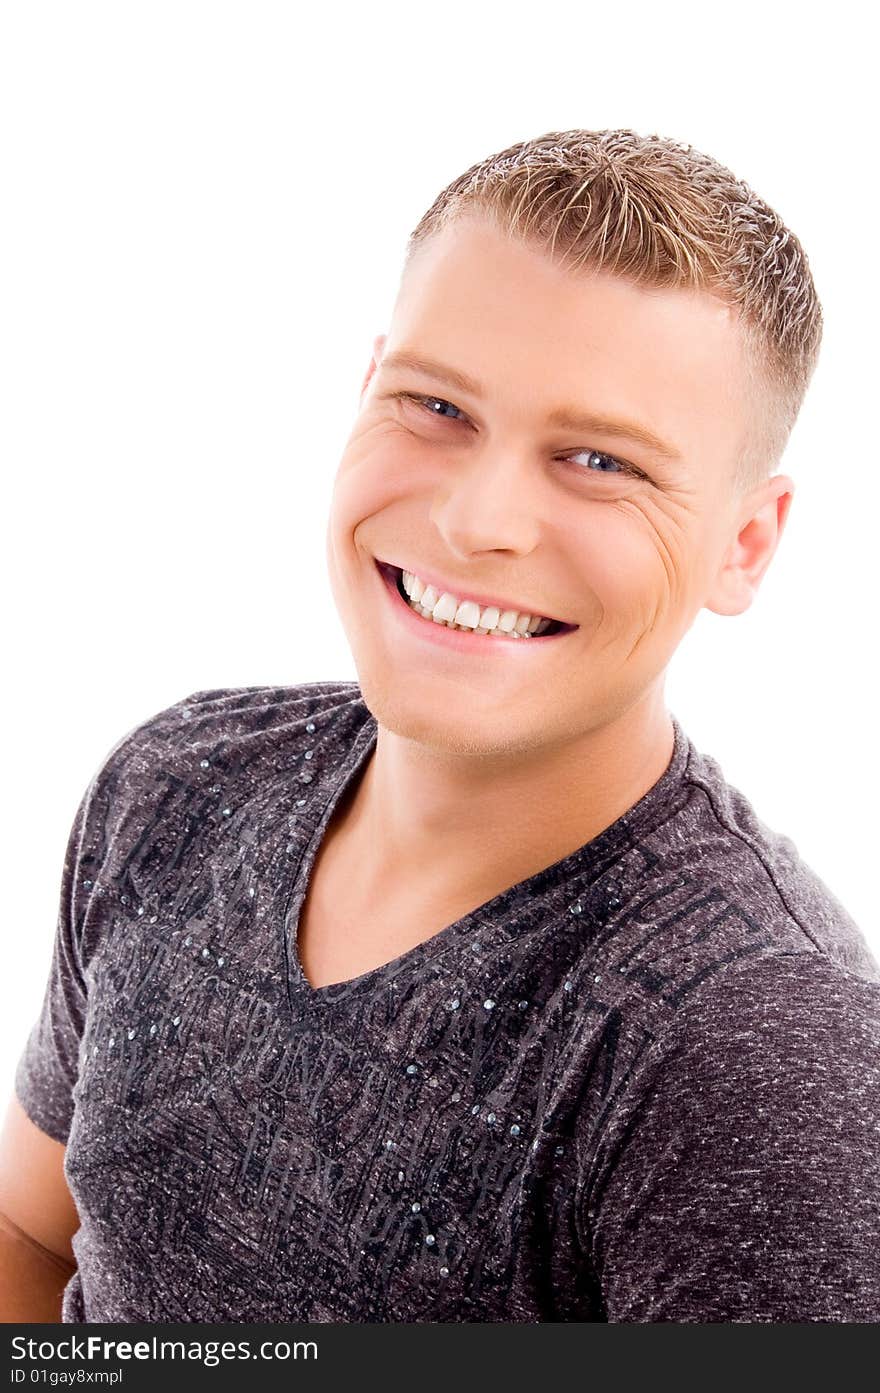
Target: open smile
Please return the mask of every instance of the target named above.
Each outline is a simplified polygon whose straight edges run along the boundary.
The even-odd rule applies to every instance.
[[[533,646],[533,641],[561,637],[579,626],[513,608],[502,609],[500,604],[484,603],[474,597],[457,595],[426,582],[412,572],[375,558],[375,564],[399,617],[420,636],[466,651],[475,651],[478,644],[486,651],[511,650],[514,641],[520,649]]]

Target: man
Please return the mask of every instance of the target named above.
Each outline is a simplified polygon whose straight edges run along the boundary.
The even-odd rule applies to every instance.
[[[104,1321],[871,1321],[879,1319],[880,971],[859,929],[786,838],[768,829],[663,705],[664,670],[698,611],[735,615],[747,609],[778,545],[793,495],[791,479],[771,474],[816,361],[822,322],[803,251],[765,205],[705,155],[626,131],[553,133],[485,161],[451,185],[416,230],[387,335],[378,336],[335,487],[327,537],[330,578],[360,680],[197,692],[125,735],[107,757],[78,808],[65,863],[55,955],[44,1007],[19,1064],[0,1173],[8,1253],[27,1281],[4,1279],[8,1318]]]

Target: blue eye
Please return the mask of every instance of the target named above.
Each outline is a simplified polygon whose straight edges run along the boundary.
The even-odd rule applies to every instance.
[[[430,414],[446,418],[445,413],[434,409],[434,407],[425,405],[428,403],[433,403],[442,407],[449,407],[454,411],[460,410],[452,404],[445,400],[429,396],[417,396],[413,394],[402,394],[415,402],[430,412]]]
[[[608,454],[594,450],[588,451],[579,451],[565,458],[574,459],[585,454],[589,461],[606,461],[618,467],[613,472],[634,472],[629,465]],[[603,473],[610,472],[603,468],[598,471]]]
[[[615,468],[609,469],[603,467],[589,472],[629,474],[641,477],[646,477],[641,471],[609,454],[594,450],[580,450],[563,457],[563,462],[574,459],[585,454],[591,462],[596,461],[608,462]],[[459,408],[444,399],[406,392],[398,392],[391,394],[400,399],[412,402],[434,417],[455,420],[459,417],[448,416],[445,411],[437,408],[447,408],[454,412],[460,412]],[[581,467],[581,472],[588,472],[585,468]]]

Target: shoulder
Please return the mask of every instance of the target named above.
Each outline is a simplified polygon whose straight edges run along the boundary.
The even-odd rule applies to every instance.
[[[880,983],[849,968],[818,950],[761,953],[738,963],[734,969],[717,974],[704,994],[697,990],[683,1004],[666,1033],[656,1041],[658,1064],[664,1069],[675,1068],[682,1076],[714,1078],[722,1089],[729,1087],[729,1078],[749,1076],[754,1085],[789,1092],[793,1104],[819,1101],[807,1098],[812,1083],[820,1079],[854,1085],[858,1093],[865,1085],[880,1086]]]
[[[366,711],[358,683],[346,680],[327,680],[284,686],[270,685],[207,689],[194,692],[167,710],[178,714],[190,734],[213,727],[229,734],[267,728],[280,729],[294,728],[311,720],[336,721],[351,713],[363,719]],[[167,713],[160,713],[159,720]]]
[[[669,831],[680,851],[680,862],[694,883],[713,887],[716,893],[744,923],[761,924],[770,944],[782,953],[814,950],[856,973],[880,982],[880,967],[862,931],[839,898],[801,854],[793,839],[764,822],[745,793],[728,781],[718,761],[694,748],[688,741],[688,759],[682,782],[687,791],[670,821]]]
[[[190,769],[194,753],[204,758],[207,751],[223,755],[228,763],[235,758],[258,760],[267,750],[273,753],[292,745],[307,742],[320,726],[325,736],[345,743],[369,717],[357,684],[349,681],[325,681],[286,686],[252,686],[198,690],[145,718],[123,734],[102,759],[95,781],[146,778],[157,771]]]
[[[735,962],[688,995],[659,1031],[619,1097],[603,1148],[607,1158],[638,1124],[645,1145],[694,1145],[701,1154],[721,1153],[734,1144],[791,1147],[793,1137],[815,1152],[823,1150],[822,1138],[847,1136],[851,1145],[870,1155],[880,1123],[880,984],[815,950],[795,952],[763,952]]]
[[[687,1187],[698,1173],[711,1185],[729,1167],[774,1166],[824,1169],[833,1155],[864,1156],[877,1183],[876,1138],[880,1123],[880,984],[849,970],[818,951],[764,952],[741,958],[709,977],[669,1014],[614,1097],[596,1156],[598,1172],[670,1164],[677,1168],[679,1182]]]
[[[759,1148],[765,1156],[777,1145],[787,1148],[796,1136],[802,1145],[822,1153],[822,1138],[846,1136],[869,1153],[880,1127],[880,984],[813,950],[789,952],[764,949],[735,959],[707,977],[660,1019],[655,1017],[643,1047],[612,1091],[592,1156],[591,1183],[602,1189],[602,1179],[636,1155],[652,1166],[660,1156],[688,1157],[688,1165],[720,1164],[732,1147]]]
[[[866,1320],[880,1315],[880,1167],[876,1156],[880,1116],[880,986],[815,951],[762,954],[719,973],[687,998],[655,1041],[613,1109],[584,1193],[584,1243],[600,1276],[610,1320]]]
[[[315,757],[309,768],[332,764],[349,746],[370,716],[355,682],[322,682],[283,687],[263,686],[199,690],[152,714],[123,734],[104,757],[79,806],[68,849],[76,922],[82,926],[84,958],[89,958],[108,929],[108,901],[138,908],[172,878],[194,877],[225,823],[236,824],[236,810],[246,808],[276,780],[283,783],[302,759]]]

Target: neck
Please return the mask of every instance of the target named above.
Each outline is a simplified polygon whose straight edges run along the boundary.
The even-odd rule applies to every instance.
[[[672,723],[659,690],[609,723],[559,745],[488,761],[430,749],[378,725],[376,745],[345,816],[355,854],[349,863],[363,897],[381,903],[391,884],[419,886],[427,896],[445,893],[476,905],[581,848],[629,810],[656,782],[668,767],[675,743]]]

